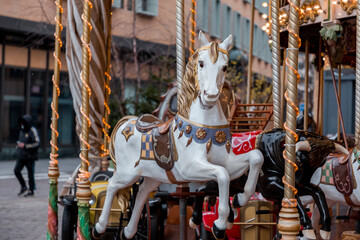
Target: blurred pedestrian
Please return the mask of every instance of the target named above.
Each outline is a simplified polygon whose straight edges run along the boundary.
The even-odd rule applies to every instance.
[[[35,186],[34,171],[35,166],[35,162],[38,158],[38,149],[40,144],[40,140],[36,128],[32,124],[32,117],[29,115],[24,115],[19,119],[19,123],[20,129],[19,138],[17,142],[17,150],[16,148],[17,157],[16,166],[15,164],[14,172],[21,186],[20,192],[18,193],[18,197],[28,190],[28,192],[23,196],[28,197],[34,195]],[[26,166],[28,174],[29,182],[29,191],[25,182],[21,172],[24,166]]]

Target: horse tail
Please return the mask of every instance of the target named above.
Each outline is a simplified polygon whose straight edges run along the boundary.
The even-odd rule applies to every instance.
[[[138,118],[135,116],[126,116],[122,118],[117,122],[117,123],[114,128],[111,134],[109,145],[109,154],[112,161],[115,169],[116,169],[116,163],[115,154],[114,143],[116,134],[118,130],[121,126],[123,124],[128,121],[128,120],[134,118]]]

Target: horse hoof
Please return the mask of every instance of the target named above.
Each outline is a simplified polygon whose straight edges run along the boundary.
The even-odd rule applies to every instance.
[[[329,231],[320,230],[320,235],[323,239],[327,240],[330,239],[331,232]]]
[[[232,207],[236,209],[236,208],[240,208],[241,207],[238,200],[238,194],[236,194],[233,198],[232,203]]]
[[[225,230],[221,230],[217,228],[216,224],[214,222],[212,229],[213,236],[214,236],[216,240],[223,240],[225,237]]]
[[[233,208],[230,209],[233,211],[234,215],[234,219],[236,219],[238,217],[238,213],[237,209]]]
[[[233,226],[233,222],[227,222],[227,229],[231,229]]]
[[[190,228],[195,229],[197,228],[195,227],[199,226],[194,222],[192,216],[189,220],[189,224]]]
[[[95,226],[92,230],[92,239],[100,239],[100,238],[102,234],[98,233],[96,229],[96,228]]]
[[[120,233],[120,240],[128,240],[128,237],[127,239],[124,232],[124,228],[123,228]]]
[[[308,239],[316,239],[316,235],[313,229],[303,229],[302,232],[304,236]]]

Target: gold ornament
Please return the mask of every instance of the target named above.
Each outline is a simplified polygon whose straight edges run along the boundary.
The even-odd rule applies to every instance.
[[[193,137],[192,135],[188,140],[186,147],[191,144]]]
[[[181,120],[179,123],[179,127],[181,128],[183,123]]]
[[[211,138],[210,138],[207,143],[206,145],[207,151],[208,154],[210,150],[212,145],[212,141]]]
[[[190,134],[192,130],[192,126],[191,125],[187,125],[185,129],[185,133]]]
[[[226,140],[226,135],[224,131],[218,130],[215,134],[215,139],[217,143],[221,144],[225,142]]]
[[[205,129],[199,128],[198,130],[197,128],[196,135],[197,139],[202,140],[206,137],[207,134]]]
[[[226,148],[228,153],[230,153],[231,147],[231,143],[230,145],[229,139],[226,144]]]

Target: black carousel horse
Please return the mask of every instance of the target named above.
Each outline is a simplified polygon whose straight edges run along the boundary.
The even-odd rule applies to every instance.
[[[312,176],[317,168],[321,167],[325,162],[328,155],[333,151],[337,151],[348,152],[343,147],[324,137],[311,132],[297,130],[296,132],[299,136],[298,143],[305,143],[305,147],[300,147],[296,154],[296,163],[299,168],[295,175],[296,188],[298,189],[298,193],[296,197],[298,201],[298,209],[300,217],[300,221],[303,227],[303,234],[310,238],[314,238],[315,236],[310,219],[307,214],[305,209],[300,200],[300,196],[308,195],[312,196],[320,212],[320,218],[319,225],[322,227],[320,233],[325,240],[330,236],[331,220],[324,193],[319,187],[309,182]],[[274,209],[280,209],[280,205],[284,194],[284,185],[282,181],[284,174],[284,163],[283,152],[285,148],[285,130],[281,129],[275,129],[270,131],[261,133],[258,137],[256,147],[264,154],[264,161],[257,185],[258,189],[266,199],[274,202]],[[191,220],[196,225],[200,224],[202,219],[202,206],[204,197],[197,197],[195,200],[195,205]],[[211,195],[216,194],[216,182],[204,184],[199,190]],[[230,193],[242,189],[244,180],[237,179],[231,182]],[[233,200],[233,207],[237,208],[241,207],[238,201],[238,195],[236,194]],[[229,221],[233,220],[233,216],[229,216]]]

